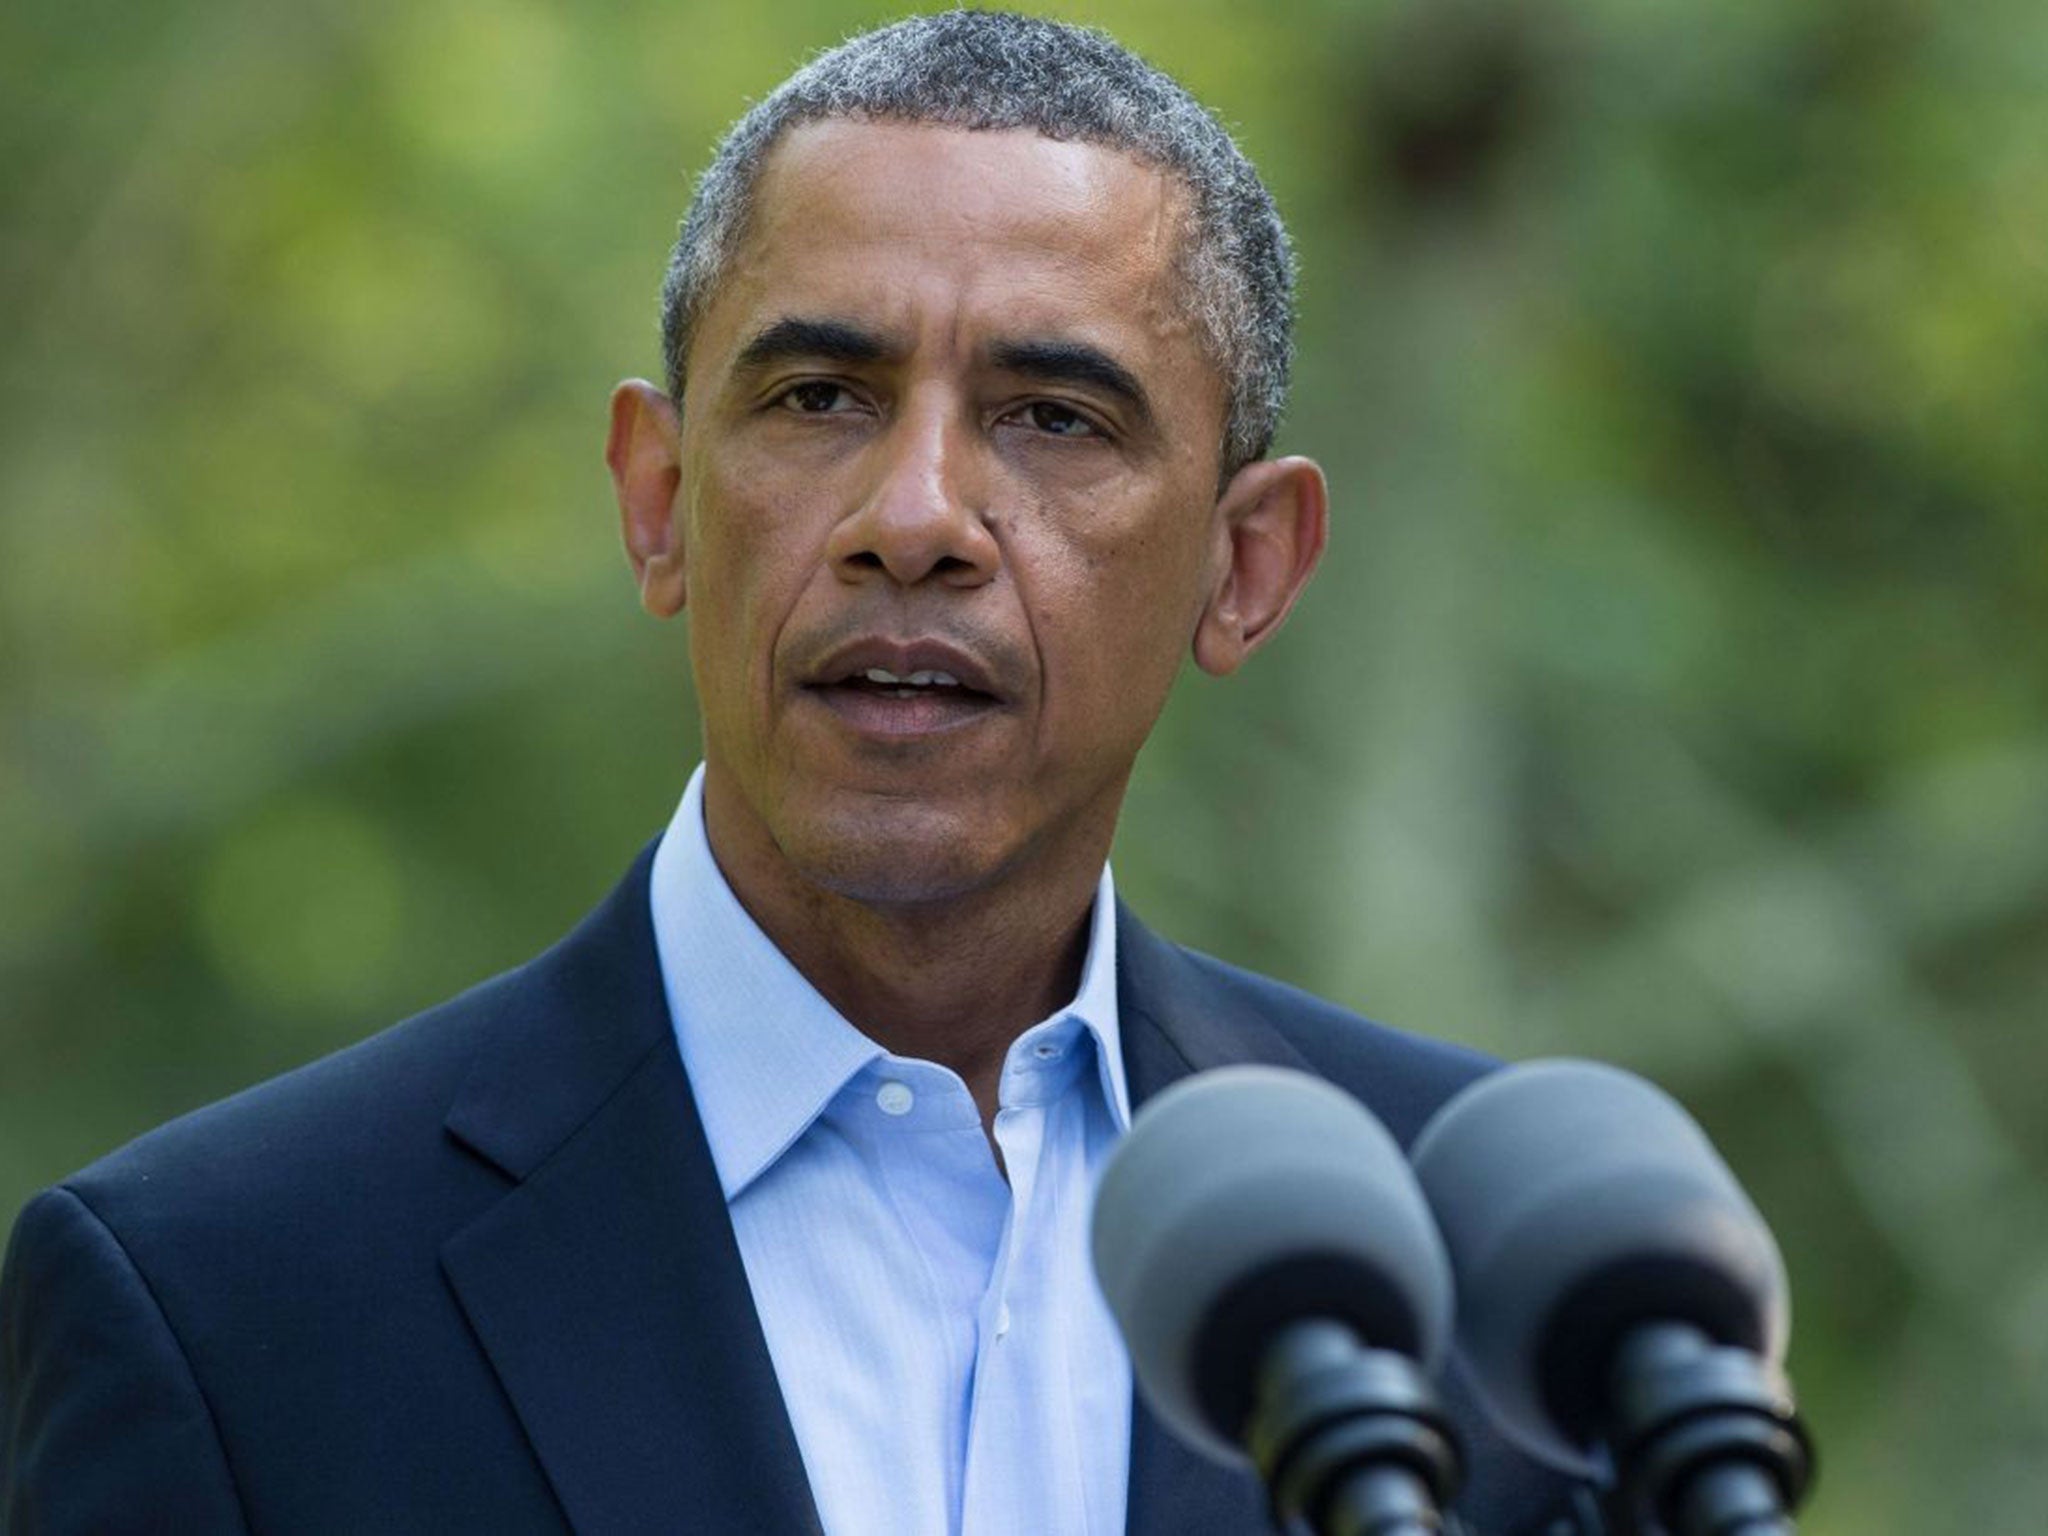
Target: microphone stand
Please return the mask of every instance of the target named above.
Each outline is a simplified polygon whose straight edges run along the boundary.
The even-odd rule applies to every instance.
[[[1812,1448],[1781,1372],[1750,1351],[1720,1346],[1689,1324],[1659,1324],[1642,1326],[1624,1338],[1611,1377],[1609,1423],[1604,1427],[1618,1473],[1611,1499],[1612,1516],[1620,1536],[1793,1536],[1792,1518],[1812,1475]]]
[[[1256,1401],[1242,1437],[1268,1488],[1275,1525],[1285,1531],[1297,1519],[1318,1536],[1445,1536],[1459,1528],[1444,1511],[1463,1476],[1459,1453],[1434,1388],[1417,1363],[1400,1354],[1366,1347],[1348,1325],[1334,1321],[1310,1320],[1290,1324],[1275,1337],[1262,1362]]]

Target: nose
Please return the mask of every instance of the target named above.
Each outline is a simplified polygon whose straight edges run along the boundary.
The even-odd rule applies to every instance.
[[[941,401],[905,410],[871,446],[873,470],[858,504],[835,528],[827,547],[828,559],[843,581],[860,582],[882,575],[906,587],[930,580],[961,588],[978,586],[993,578],[1000,565],[1000,548],[985,515],[984,485],[971,432]]]

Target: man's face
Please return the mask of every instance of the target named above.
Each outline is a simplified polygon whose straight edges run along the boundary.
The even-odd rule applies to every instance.
[[[674,532],[704,728],[709,829],[722,862],[763,868],[872,903],[957,899],[1024,872],[1085,877],[1105,850],[1129,772],[1231,556],[1216,497],[1224,389],[1182,308],[1175,274],[1182,194],[1165,176],[1117,153],[1033,134],[832,121],[796,129],[771,156],[747,239],[699,320],[688,358]]]

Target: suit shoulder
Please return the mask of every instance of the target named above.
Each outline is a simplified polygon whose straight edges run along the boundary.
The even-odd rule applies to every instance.
[[[172,1530],[245,1531],[240,1499],[211,1414],[183,1350],[148,1287],[108,1229],[73,1194],[50,1190],[29,1203],[17,1223],[0,1276],[0,1527],[114,1533]]]
[[[1384,1025],[1300,988],[1176,944],[1172,949],[1210,990],[1226,999],[1233,1009],[1260,1018],[1284,1038],[1317,1074],[1333,1081],[1368,1103],[1405,1147],[1434,1111],[1464,1087],[1502,1065],[1496,1058],[1470,1048]]]
[[[172,1121],[87,1167],[63,1185],[122,1235],[154,1235],[186,1245],[207,1241],[275,1243],[281,1234],[393,1228],[410,1220],[430,1227],[500,1188],[504,1170],[461,1142],[450,1120],[479,1079],[561,1134],[669,1032],[647,909],[645,851],[616,888],[574,931],[536,958],[354,1045]]]
[[[1392,1059],[1440,1074],[1460,1086],[1500,1066],[1498,1059],[1471,1048],[1385,1025],[1296,986],[1186,947],[1172,947],[1212,987],[1258,1010],[1306,1054],[1339,1062],[1356,1057],[1360,1063],[1383,1067]]]
[[[165,1219],[199,1200],[221,1213],[269,1208],[280,1198],[302,1201],[319,1189],[376,1167],[404,1168],[441,1153],[441,1119],[471,1063],[490,1037],[492,1022],[516,1004],[520,971],[506,973],[370,1037],[169,1121],[99,1159],[63,1182],[64,1187],[117,1229],[139,1215]]]

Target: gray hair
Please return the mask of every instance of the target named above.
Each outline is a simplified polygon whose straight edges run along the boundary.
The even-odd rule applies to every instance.
[[[744,235],[765,161],[783,135],[797,125],[825,119],[879,120],[989,130],[1027,128],[1053,139],[1085,142],[1116,150],[1178,177],[1189,193],[1179,266],[1184,306],[1228,389],[1222,468],[1225,476],[1268,452],[1284,406],[1291,360],[1293,264],[1289,239],[1269,193],[1226,129],[1179,84],[1098,30],[1007,13],[959,10],[905,20],[861,35],[819,55],[752,108],[729,131],[697,186],[666,271],[662,293],[662,338],[668,390],[681,403],[690,335]]]

